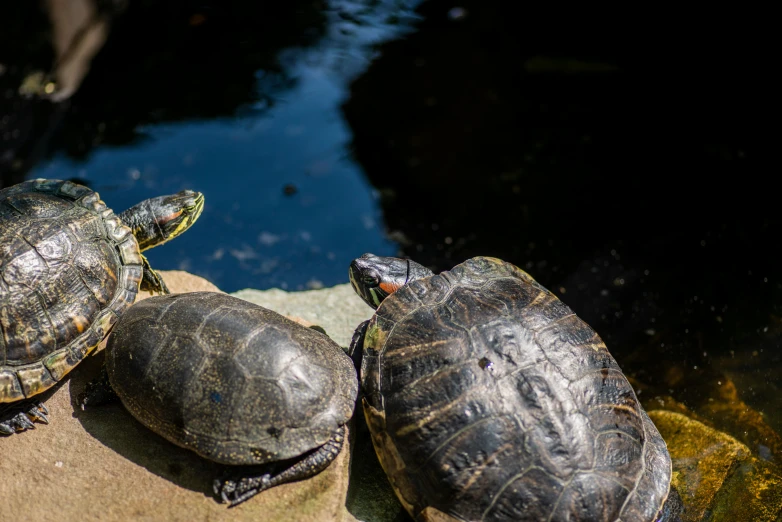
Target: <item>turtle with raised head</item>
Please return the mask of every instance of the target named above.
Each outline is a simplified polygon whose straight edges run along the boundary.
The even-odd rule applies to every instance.
[[[105,351],[106,357],[101,375],[89,384],[80,401],[83,409],[119,398],[127,410],[142,424],[176,445],[189,449],[208,460],[230,466],[225,478],[215,478],[214,492],[232,507],[273,486],[313,476],[327,467],[338,455],[345,440],[345,425],[353,415],[358,388],[356,369],[346,352],[317,327],[306,327],[259,305],[219,292],[196,292],[152,297],[134,305],[122,315],[109,338]]]
[[[169,290],[141,252],[170,240],[189,228],[198,218],[204,206],[203,194],[188,190],[176,194],[148,199],[117,215],[101,200],[98,193],[85,186],[68,181],[35,179],[0,190],[0,434],[7,435],[34,427],[33,421],[48,423],[48,409],[35,397],[60,381],[104,339],[120,315],[134,302],[139,289],[166,294]]]
[[[362,405],[377,455],[401,503],[415,520],[506,521],[606,521],[643,522],[676,520],[682,504],[671,486],[671,461],[666,444],[640,404],[631,385],[597,333],[560,300],[520,268],[495,258],[477,256],[438,274],[411,260],[366,254],[350,263],[349,278],[357,294],[377,312],[357,328],[350,348],[360,367]]]

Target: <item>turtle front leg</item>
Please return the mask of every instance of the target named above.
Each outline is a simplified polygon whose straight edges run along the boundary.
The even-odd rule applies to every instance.
[[[146,257],[142,254],[141,256],[143,264],[143,274],[140,289],[145,291],[154,292],[164,295],[171,293],[160,275],[153,269],[151,267]]]
[[[84,410],[88,407],[98,406],[110,403],[119,400],[119,398],[111,386],[109,380],[105,364],[101,368],[100,374],[93,380],[87,384],[85,391],[78,396],[78,402],[81,409]]]
[[[284,483],[300,480],[313,476],[325,469],[338,455],[344,443],[345,429],[343,425],[337,430],[329,441],[289,467],[276,474],[264,473],[253,475],[249,474],[236,476],[232,479],[226,478],[214,480],[214,492],[221,497],[222,502],[230,502],[229,507],[234,507],[265,490]]]
[[[34,421],[40,422],[44,424],[49,424],[48,416],[49,412],[45,405],[38,400],[29,399],[10,404],[6,407],[0,409],[0,435],[7,435],[35,428]]]
[[[367,327],[370,321],[371,320],[366,320],[358,325],[354,333],[348,350],[348,354],[353,361],[357,371],[360,372],[362,359],[364,339]]]

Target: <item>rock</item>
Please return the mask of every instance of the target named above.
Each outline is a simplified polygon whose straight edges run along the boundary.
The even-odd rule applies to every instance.
[[[705,520],[751,520],[755,522],[773,522],[782,517],[782,474],[777,466],[769,462],[753,457],[749,448],[736,439],[679,413],[662,410],[653,410],[648,413],[668,445],[673,464],[672,484],[680,494],[685,505],[685,511],[682,517],[683,522],[693,522]]]
[[[187,272],[179,270],[173,270],[169,271],[159,271],[166,283],[172,293],[205,291],[222,292],[219,288],[209,281],[199,276],[191,274]],[[137,300],[145,299],[153,295],[143,291],[139,293]]]
[[[325,289],[290,292],[278,289],[272,289],[264,291],[246,289],[235,292],[232,295],[260,305],[287,316],[296,316],[324,328],[328,335],[341,346],[347,348],[357,325],[372,316],[374,312],[353,291],[350,284],[344,284]]]
[[[754,456],[767,460],[779,461],[782,451],[782,438],[767,422],[766,416],[749,405],[743,400],[734,383],[727,375],[711,372],[706,376],[691,375],[687,387],[673,390],[676,397],[687,396],[686,406],[682,401],[667,393],[658,393],[667,386],[651,386],[629,377],[630,381],[639,394],[645,410],[660,409],[678,412],[738,439],[752,450]]]
[[[339,521],[352,519],[345,507],[348,485],[350,444],[346,444],[338,458],[321,473],[307,480],[275,487],[234,508],[216,502],[212,492],[212,481],[222,468],[170,443],[142,426],[119,403],[85,411],[75,408],[76,400],[87,382],[96,376],[103,358],[100,351],[82,363],[58,386],[43,395],[43,399],[50,411],[50,425],[36,424],[36,429],[0,439],[0,520],[92,520],[111,521],[142,520],[191,521],[254,520]],[[289,304],[282,295],[276,293],[277,304],[289,314],[300,314],[343,334],[336,325],[348,322],[343,316],[347,294],[342,287],[333,292],[326,290],[311,298],[328,304],[320,306],[310,301],[310,308],[299,310],[296,304],[303,301],[292,293]],[[218,289],[205,279],[185,273],[160,271],[172,292]],[[371,310],[365,306],[364,315],[369,317]],[[310,309],[320,310],[316,315],[309,314]]]
[[[160,271],[160,273],[165,275],[165,281],[172,293],[207,291],[225,293],[208,280],[196,275],[180,270],[172,270],[170,271]],[[295,315],[283,314],[290,319],[308,327],[315,324]],[[139,301],[150,297],[155,294],[147,292],[140,292],[136,300]],[[265,293],[260,291],[249,291],[252,292]],[[100,348],[102,349],[106,342]]]

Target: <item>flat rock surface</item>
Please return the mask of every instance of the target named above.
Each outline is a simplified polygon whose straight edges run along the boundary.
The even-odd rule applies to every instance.
[[[135,421],[119,403],[84,411],[75,408],[77,396],[97,373],[103,358],[98,352],[86,360],[53,390],[42,395],[50,413],[50,425],[37,424],[37,429],[0,438],[0,520],[65,521],[174,521],[268,520],[321,521],[352,519],[345,507],[348,484],[350,446],[346,444],[338,458],[323,472],[310,479],[273,488],[234,508],[217,502],[212,492],[212,482],[224,469],[166,441]],[[338,300],[313,314],[308,310],[299,312],[294,302],[279,311],[311,318],[330,333],[339,331],[344,342],[343,311],[343,290],[337,289]],[[172,292],[218,290],[204,279],[180,271],[160,272]],[[372,311],[352,295],[364,308],[364,315],[368,318]],[[328,290],[321,290],[327,302],[331,298]],[[340,316],[336,322],[327,318]]]
[[[276,289],[262,291],[250,289],[240,290],[232,295],[263,306],[284,315],[296,316],[324,328],[329,336],[341,346],[347,348],[358,325],[373,315],[374,311],[355,294],[350,284],[342,284],[325,289],[292,292]]]

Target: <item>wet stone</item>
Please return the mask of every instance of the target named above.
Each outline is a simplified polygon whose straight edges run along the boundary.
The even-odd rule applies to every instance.
[[[755,522],[777,521],[782,515],[782,471],[775,464],[754,457],[750,449],[735,438],[679,413],[662,410],[648,412],[666,442],[671,455],[673,468],[672,485],[677,489],[685,505],[685,512],[682,518],[683,522],[699,522],[703,520],[751,520]]]

